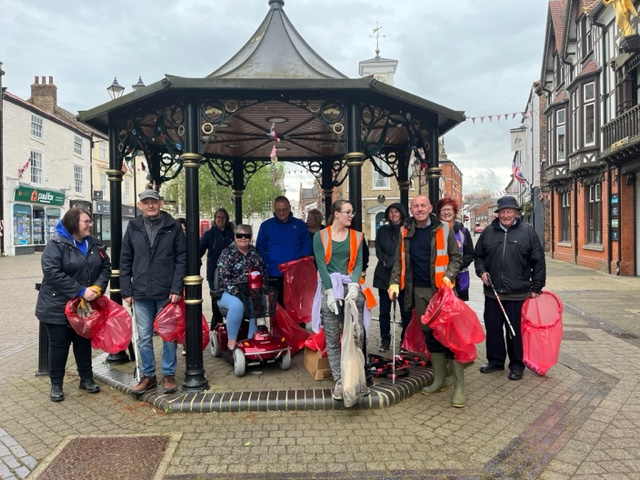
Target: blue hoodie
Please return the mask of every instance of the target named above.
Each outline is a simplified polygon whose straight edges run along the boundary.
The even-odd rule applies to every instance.
[[[299,259],[312,254],[312,245],[306,224],[302,220],[295,218],[291,212],[286,221],[282,222],[275,215],[261,224],[258,234],[256,246],[262,257],[267,269],[267,274],[272,277],[280,277],[283,275],[278,268],[279,264]]]

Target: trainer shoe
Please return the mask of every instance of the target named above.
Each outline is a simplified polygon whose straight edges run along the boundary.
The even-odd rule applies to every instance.
[[[152,377],[147,376],[143,376],[139,383],[131,389],[131,393],[138,395],[142,394],[151,389],[157,387],[157,380],[155,375],[151,376]]]
[[[342,401],[343,399],[343,392],[342,381],[341,379],[336,382],[334,390],[332,392],[332,397],[336,400]]]

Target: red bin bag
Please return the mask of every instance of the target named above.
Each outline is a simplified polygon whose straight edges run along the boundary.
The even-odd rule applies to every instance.
[[[539,297],[526,299],[523,304],[521,314],[521,326],[523,346],[523,361],[528,368],[540,376],[544,375],[558,360],[563,331],[562,324],[562,316],[563,306],[559,298],[553,292],[545,291]]]
[[[278,269],[283,272],[284,284],[283,300],[287,312],[296,323],[310,324],[313,302],[317,286],[317,276],[314,257],[308,256],[297,260],[288,262],[278,265]]]

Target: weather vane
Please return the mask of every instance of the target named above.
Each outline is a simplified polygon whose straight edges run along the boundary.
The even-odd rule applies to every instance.
[[[376,40],[376,51],[375,49],[376,56],[379,56],[380,51],[379,48],[379,39],[380,37],[385,38],[385,35],[380,35],[380,31],[382,27],[378,25],[378,22],[376,22],[376,26],[373,30],[373,34],[368,36],[371,38],[375,38]]]

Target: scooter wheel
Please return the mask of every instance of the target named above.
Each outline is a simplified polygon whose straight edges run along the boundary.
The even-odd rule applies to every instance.
[[[212,331],[210,333],[210,347],[211,355],[214,357],[220,357],[221,355],[221,351],[219,341],[216,332]]]
[[[246,359],[244,353],[241,349],[237,348],[233,350],[234,368],[234,374],[239,377],[244,376],[246,369]]]
[[[290,368],[291,364],[291,351],[287,350],[285,354],[282,355],[279,359],[279,364],[281,369],[283,370],[287,370]]]

